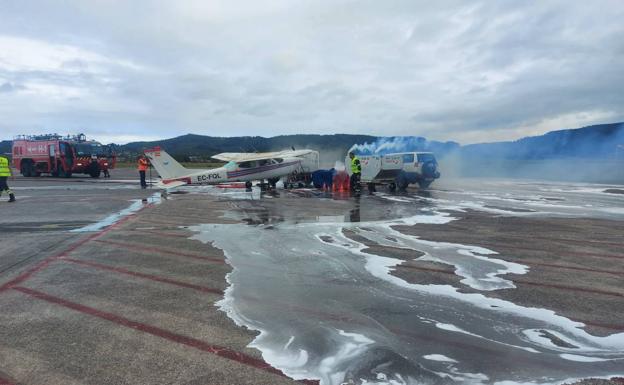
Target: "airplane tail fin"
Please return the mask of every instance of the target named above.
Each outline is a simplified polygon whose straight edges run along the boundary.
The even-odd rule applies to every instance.
[[[189,174],[189,170],[184,167],[166,152],[158,147],[156,147],[143,151],[161,177],[164,179],[174,179],[183,177]]]

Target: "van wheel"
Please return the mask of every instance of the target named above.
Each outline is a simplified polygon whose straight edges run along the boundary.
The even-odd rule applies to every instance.
[[[421,181],[419,182],[419,186],[421,189],[425,189],[429,187],[432,182],[433,181]]]

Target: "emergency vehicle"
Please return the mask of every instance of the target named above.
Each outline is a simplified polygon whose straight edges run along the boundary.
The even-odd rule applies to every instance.
[[[375,184],[387,184],[389,190],[394,191],[398,188],[403,191],[411,184],[418,184],[420,188],[427,189],[434,180],[440,178],[440,174],[437,161],[433,153],[429,152],[404,152],[381,155],[357,155],[360,160],[361,168],[361,182],[366,183],[370,191],[375,191]],[[348,155],[345,159],[346,164],[351,163]],[[351,170],[347,169],[351,176]]]
[[[24,177],[37,177],[44,173],[48,173],[56,177],[70,177],[74,173],[80,173],[87,174],[94,178],[99,177],[103,171],[106,175],[109,169],[113,169],[116,162],[116,156],[112,148],[95,141],[87,140],[84,134],[63,137],[57,134],[29,136],[21,135],[13,140],[12,152],[13,166],[18,169]]]

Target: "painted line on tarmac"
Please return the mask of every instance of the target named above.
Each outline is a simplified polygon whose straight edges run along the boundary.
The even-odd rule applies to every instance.
[[[624,325],[617,325],[608,323],[604,323],[589,321],[584,320],[575,318],[571,318],[571,320],[584,323],[585,325],[590,326],[598,327],[606,329],[608,329],[616,331],[624,331]]]
[[[609,291],[596,289],[592,289],[580,287],[563,285],[557,284],[551,284],[538,282],[528,281],[520,279],[513,279],[514,283],[531,285],[532,286],[538,286],[557,289],[563,290],[576,291],[609,296],[624,297],[623,293]]]
[[[584,267],[570,266],[537,262],[525,261],[522,262],[530,267],[534,265],[537,266],[553,267],[554,268],[573,270],[583,271],[597,273],[615,275],[620,276],[624,276],[624,272],[614,271],[603,270]]]
[[[143,223],[151,224],[161,226],[161,227],[166,226],[179,227],[183,226],[179,222],[167,221],[157,220],[153,220],[145,218],[141,218],[140,222]]]
[[[574,270],[605,274],[620,276],[624,276],[624,272],[612,271],[605,270],[595,269],[584,267],[569,266],[554,264],[543,263],[530,261],[522,260],[522,262],[530,267],[533,266],[540,266],[557,268],[562,269]],[[448,274],[456,274],[452,271],[441,269],[422,267],[415,266],[411,265],[398,265],[397,267],[407,268],[417,270],[437,272]]]
[[[624,242],[619,243],[613,242],[600,241],[588,240],[584,240],[565,238],[556,238],[540,237],[532,236],[532,238],[537,239],[548,240],[558,242],[567,242],[580,244],[585,245],[590,244],[605,245],[621,247],[624,247]]]
[[[624,259],[624,255],[603,254],[587,253],[583,252],[565,251],[558,251],[557,254],[559,256],[571,255],[585,257],[609,258],[610,259]],[[512,248],[515,250],[519,250],[534,251],[553,254],[547,250],[542,249],[523,246],[512,245],[498,244],[488,244],[484,246],[493,249],[507,249]]]
[[[104,244],[124,248],[130,250],[134,250],[142,252],[153,252],[165,255],[172,255],[201,260],[213,262],[223,264],[225,264],[225,260],[221,259],[208,257],[195,255],[196,254],[185,253],[172,250],[154,247],[143,246],[141,245],[137,246],[127,243],[108,240],[95,240],[95,242],[103,243]]]
[[[17,385],[7,379],[1,378],[0,376],[0,385]]]
[[[99,263],[63,257],[59,260],[80,265],[109,271],[132,276],[142,278],[153,281],[165,283],[195,290],[202,292],[220,295],[224,294],[223,290],[208,287],[184,282],[154,275],[137,272],[122,268],[109,266]]]
[[[139,322],[128,319],[121,316],[106,312],[90,307],[73,302],[25,287],[17,286],[12,289],[35,298],[86,314],[109,321],[113,323],[149,334],[202,351],[252,367],[283,377],[288,378],[283,372],[271,366],[264,361],[234,350],[224,347],[209,344],[203,341]],[[306,384],[318,384],[317,381],[305,381],[299,381]]]
[[[165,232],[149,230],[137,229],[130,229],[129,231],[133,232],[134,233],[140,233],[144,234],[155,235],[161,237],[186,238],[186,239],[190,238],[188,234],[176,234]]]
[[[432,272],[437,272],[452,275],[457,275],[452,271],[442,269],[423,267],[410,265],[402,264],[401,265],[397,265],[396,268],[404,268],[423,271]]]
[[[98,238],[106,234],[135,216],[138,211],[131,215],[127,216],[116,222],[76,242],[61,252],[46,258],[31,268],[22,273],[12,280],[0,286],[0,293],[12,288],[23,283],[33,275],[45,268],[52,262],[58,259],[69,256],[74,251],[85,244]],[[145,208],[150,206],[143,206],[141,210]]]
[[[604,290],[585,288],[576,286],[572,286],[555,284],[551,284],[531,281],[525,280],[518,278],[513,278],[512,280],[514,283],[525,284],[533,286],[538,286],[558,289],[562,290],[575,291],[611,296],[624,297],[623,293],[616,292]],[[436,272],[452,275],[456,275],[455,273],[450,271],[439,269],[420,267],[408,265],[400,265],[396,267],[403,267],[411,269],[418,270]],[[526,264],[531,265],[530,262]]]

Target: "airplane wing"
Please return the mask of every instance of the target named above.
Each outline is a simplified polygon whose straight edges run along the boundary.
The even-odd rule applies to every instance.
[[[256,153],[219,153],[211,157],[218,160],[227,161],[241,162],[250,161],[268,159],[279,158],[298,157],[314,152],[313,150],[287,150],[283,151],[274,152]]]
[[[156,185],[157,188],[166,189],[170,189],[188,184],[187,182],[183,181],[173,181],[166,183],[159,181]]]

